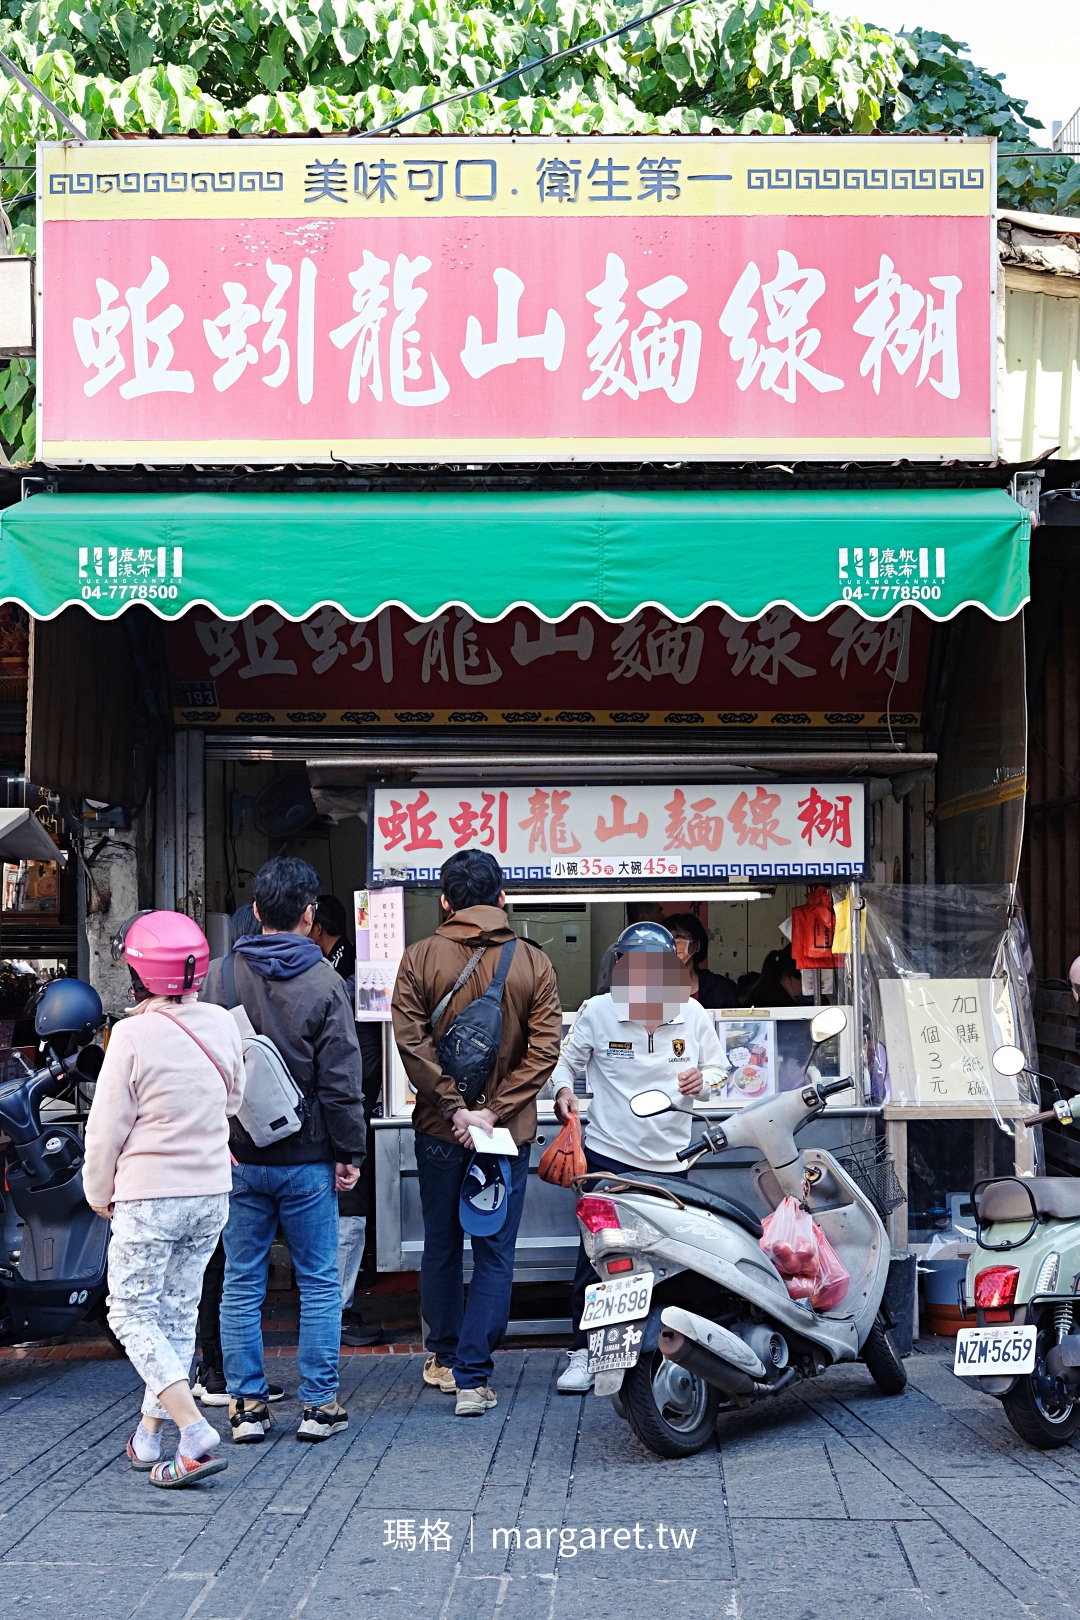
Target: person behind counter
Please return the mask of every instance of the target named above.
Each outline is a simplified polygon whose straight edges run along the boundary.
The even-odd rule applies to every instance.
[[[689,912],[665,916],[662,923],[672,935],[680,961],[689,968],[691,997],[707,1009],[732,1008],[738,1005],[738,990],[732,979],[709,970],[707,963],[709,940],[705,927],[695,914]]]
[[[760,975],[741,995],[740,1004],[744,1006],[767,1007],[787,1007],[805,1004],[807,1000],[802,993],[802,979],[790,950],[782,948],[770,952],[764,959]]]
[[[345,905],[335,895],[320,895],[316,901],[315,917],[309,937],[319,946],[324,956],[343,980],[348,980],[355,972],[356,954],[355,949],[347,936],[347,915]]]

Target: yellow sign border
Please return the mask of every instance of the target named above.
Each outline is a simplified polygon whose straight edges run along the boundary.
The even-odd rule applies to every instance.
[[[995,208],[996,170],[994,142],[988,137],[586,136],[401,137],[292,139],[258,137],[39,143],[40,220],[346,218],[621,217],[817,217],[862,216],[991,217]],[[664,186],[655,166],[667,160],[672,178]],[[563,165],[561,181],[550,165]]]

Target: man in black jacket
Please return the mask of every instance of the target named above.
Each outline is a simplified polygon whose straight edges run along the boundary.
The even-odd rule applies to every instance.
[[[302,860],[280,856],[261,867],[253,882],[254,907],[262,932],[238,939],[234,947],[235,994],[257,1032],[273,1042],[306,1100],[301,1130],[265,1148],[257,1148],[237,1122],[233,1127],[233,1187],[225,1236],[226,1271],[221,1313],[221,1335],[234,1441],[261,1441],[270,1426],[261,1327],[270,1250],[280,1223],[295,1270],[301,1298],[298,1395],[304,1407],[298,1439],[320,1441],[346,1428],[349,1418],[337,1400],[341,1312],[336,1193],[355,1187],[366,1150],[361,1058],[345,985],[309,937],[319,885],[318,873]],[[230,1006],[217,962],[208,974],[201,996],[222,1006]]]

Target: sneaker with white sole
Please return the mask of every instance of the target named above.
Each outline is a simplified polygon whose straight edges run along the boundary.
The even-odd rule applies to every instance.
[[[305,1406],[302,1419],[297,1430],[297,1440],[313,1442],[322,1441],[348,1428],[348,1414],[335,1398],[319,1407]]]
[[[265,1402],[249,1397],[234,1397],[229,1401],[231,1435],[235,1443],[261,1443],[271,1427],[271,1419]]]
[[[226,1381],[222,1370],[206,1364],[199,1364],[196,1369],[195,1377],[191,1385],[191,1393],[203,1406],[214,1407],[226,1407],[229,1403]]]
[[[592,1388],[594,1383],[594,1375],[588,1371],[588,1349],[578,1349],[567,1352],[569,1364],[557,1381],[557,1392],[568,1394],[584,1394]]]
[[[494,1391],[488,1386],[481,1386],[474,1388],[458,1389],[455,1410],[457,1416],[480,1416],[497,1405],[497,1398]]]
[[[456,1393],[456,1386],[453,1369],[440,1364],[435,1354],[430,1354],[425,1361],[423,1369],[423,1379],[426,1384],[439,1390],[444,1393],[452,1394]]]

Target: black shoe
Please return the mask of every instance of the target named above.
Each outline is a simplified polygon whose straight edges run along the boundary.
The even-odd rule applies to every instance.
[[[229,1403],[226,1382],[222,1370],[205,1364],[198,1364],[191,1388],[192,1395],[206,1407],[226,1407]]]
[[[360,1317],[353,1315],[342,1315],[341,1344],[352,1347],[367,1347],[383,1342],[383,1333],[379,1330],[372,1329],[365,1325]]]
[[[332,1402],[316,1407],[305,1406],[302,1419],[297,1432],[297,1440],[313,1442],[325,1440],[347,1428],[348,1424],[348,1414],[335,1398]]]
[[[191,1386],[193,1396],[205,1407],[225,1407],[230,1403],[223,1371],[200,1363],[196,1369],[195,1378]],[[272,1403],[284,1400],[285,1392],[282,1386],[269,1382],[267,1400]]]
[[[233,1441],[237,1443],[256,1443],[261,1442],[271,1427],[271,1421],[266,1404],[253,1398],[237,1397],[230,1400],[230,1424]]]

